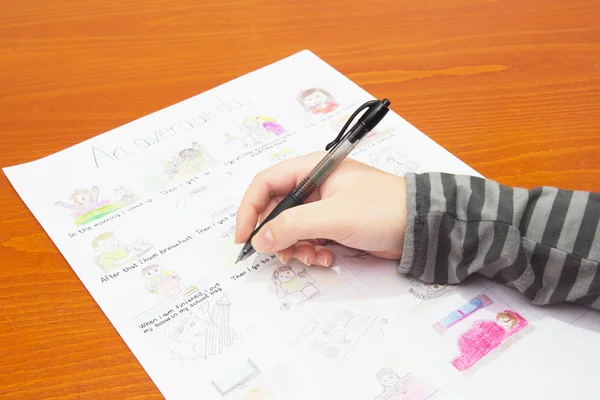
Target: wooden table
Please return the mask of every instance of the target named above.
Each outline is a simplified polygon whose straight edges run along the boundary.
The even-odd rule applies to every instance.
[[[595,0],[518,0],[359,1],[337,0],[303,1],[229,0],[193,0],[163,1],[103,0],[51,1],[32,0],[5,2],[0,18],[0,165],[4,167],[37,159],[182,100],[307,47],[375,96],[391,98],[394,110],[487,177],[515,186],[551,185],[600,192],[600,3]],[[160,393],[43,230],[2,175],[0,179],[0,266],[0,399],[158,399]]]

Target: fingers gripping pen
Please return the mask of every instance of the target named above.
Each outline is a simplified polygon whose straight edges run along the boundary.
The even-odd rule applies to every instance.
[[[256,252],[250,242],[255,234],[267,223],[284,211],[290,208],[303,204],[310,196],[348,155],[365,135],[375,128],[378,123],[383,119],[389,110],[390,103],[388,99],[374,100],[367,102],[357,109],[348,120],[336,138],[326,146],[327,154],[313,169],[273,210],[253,232],[239,254],[236,263],[245,259]],[[354,118],[364,109],[367,110],[344,136],[344,133]]]

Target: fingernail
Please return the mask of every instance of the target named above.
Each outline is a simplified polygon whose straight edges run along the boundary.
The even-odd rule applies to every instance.
[[[325,255],[317,254],[315,258],[315,264],[325,267],[329,265],[327,258]]]
[[[308,253],[299,248],[295,248],[293,252],[292,257],[298,260],[306,265],[310,265],[308,263]]]
[[[283,252],[277,252],[275,253],[278,259],[281,263],[284,263],[283,258]]]

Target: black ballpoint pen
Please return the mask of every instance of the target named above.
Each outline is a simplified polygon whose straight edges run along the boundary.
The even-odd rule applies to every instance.
[[[382,120],[389,110],[390,101],[386,98],[381,101],[377,100],[368,101],[356,110],[346,123],[336,138],[326,146],[327,154],[301,182],[285,197],[253,232],[239,254],[236,263],[247,258],[256,252],[251,243],[251,241],[255,234],[268,222],[287,209],[303,204],[319,186],[347,156],[364,136],[376,127],[378,123]],[[356,115],[366,108],[367,110],[344,137],[344,132]]]

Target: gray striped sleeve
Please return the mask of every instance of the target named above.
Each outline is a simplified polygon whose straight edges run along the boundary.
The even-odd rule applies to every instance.
[[[403,256],[399,264],[399,271],[428,282],[443,284],[457,284],[475,272],[515,288],[524,294],[535,304],[550,304],[566,301],[600,309],[600,194],[543,187],[529,190],[509,187],[483,178],[442,173],[409,174],[405,176],[407,184],[408,219]]]

